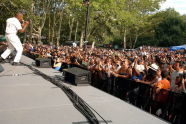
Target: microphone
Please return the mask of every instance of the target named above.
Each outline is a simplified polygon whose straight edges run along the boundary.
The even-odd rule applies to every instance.
[[[21,24],[24,24],[25,22],[25,20],[21,20]]]

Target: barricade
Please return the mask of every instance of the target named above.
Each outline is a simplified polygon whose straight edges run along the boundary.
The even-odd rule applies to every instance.
[[[182,93],[177,93],[167,90],[160,90],[159,94],[155,93],[155,88],[150,85],[137,82],[128,79],[113,77],[107,77],[107,79],[103,81],[103,79],[100,79],[100,77],[98,73],[98,71],[94,71],[93,73],[92,71],[92,82],[93,86],[103,90],[124,100],[144,110],[170,122],[176,124],[185,124],[186,122],[186,94]],[[157,110],[161,110],[160,114]],[[105,87],[107,87],[107,90],[105,90]]]

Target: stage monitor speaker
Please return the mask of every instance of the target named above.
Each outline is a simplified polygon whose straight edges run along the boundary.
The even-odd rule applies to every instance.
[[[37,58],[36,61],[36,66],[42,68],[51,68],[51,59],[47,58]]]
[[[0,73],[4,71],[4,69],[0,64]]]
[[[64,71],[65,77],[65,81],[66,81],[77,86],[81,86],[90,85],[91,79],[91,75],[90,71],[85,70],[80,68],[74,67],[69,69],[68,69]]]

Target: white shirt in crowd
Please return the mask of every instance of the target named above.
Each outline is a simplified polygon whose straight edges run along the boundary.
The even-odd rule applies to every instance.
[[[121,65],[118,65],[115,71],[117,72],[121,69]]]
[[[107,65],[108,67],[107,76],[110,77],[111,75],[111,71],[112,65]]]
[[[17,31],[22,29],[21,23],[19,21],[16,17],[13,17],[8,19],[7,18],[6,25],[7,23],[6,28],[6,33],[9,34],[17,34]]]
[[[144,56],[148,55],[148,52],[143,51],[142,53],[141,51],[141,55]]]
[[[183,74],[183,71],[179,72],[175,70],[171,75],[171,89],[175,89],[176,85],[175,86],[176,78],[181,74]]]
[[[77,45],[74,41],[72,44],[73,44],[73,47],[77,47]]]
[[[145,66],[141,64],[140,65],[136,64],[135,67],[136,71],[143,72],[145,70]]]

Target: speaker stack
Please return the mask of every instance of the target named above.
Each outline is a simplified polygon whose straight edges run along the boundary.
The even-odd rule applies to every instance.
[[[64,71],[65,77],[64,76],[65,80],[66,81],[74,85],[79,86],[83,86],[90,85],[91,79],[91,75],[90,71],[85,70],[80,68],[75,67],[68,69]]]
[[[42,68],[51,68],[51,59],[47,58],[37,58],[36,61],[36,66]]]

